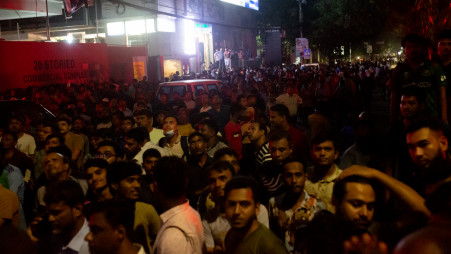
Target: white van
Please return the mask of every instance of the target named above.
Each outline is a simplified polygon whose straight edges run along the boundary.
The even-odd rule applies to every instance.
[[[201,95],[204,91],[209,93],[213,90],[220,92],[221,87],[225,84],[221,81],[212,79],[196,79],[192,80],[184,80],[160,83],[157,93],[157,99],[160,99],[160,94],[164,93],[168,95],[168,101],[173,101],[173,95],[176,93],[183,98],[187,91],[191,91],[193,95],[193,99],[195,99]]]
[[[322,63],[310,63],[306,64],[302,64],[301,66],[301,69],[310,70],[312,69],[317,70],[321,69],[324,70],[327,68],[327,65]]]

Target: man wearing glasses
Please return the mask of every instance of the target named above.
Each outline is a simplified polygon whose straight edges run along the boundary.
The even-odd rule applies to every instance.
[[[109,165],[121,158],[122,158],[123,155],[121,150],[116,142],[108,140],[103,140],[105,141],[100,142],[98,147],[97,152],[95,155],[96,158],[100,158],[103,159],[108,162]]]

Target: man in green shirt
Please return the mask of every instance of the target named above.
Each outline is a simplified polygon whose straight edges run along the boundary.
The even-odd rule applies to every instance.
[[[226,253],[237,253],[241,254],[252,253],[269,253],[273,254],[284,253],[288,253],[282,241],[266,227],[259,223],[257,219],[257,215],[260,207],[259,198],[258,184],[253,178],[238,176],[230,180],[225,187],[226,205],[225,211],[227,219],[232,227],[227,234],[225,241],[225,247]]]
[[[418,87],[425,95],[425,113],[430,116],[439,118],[446,123],[448,122],[447,116],[446,77],[442,69],[439,65],[433,65],[427,58],[427,44],[424,38],[417,34],[408,34],[403,38],[402,43],[406,57],[406,61],[398,63],[392,74],[390,81],[391,99],[391,122],[395,122],[398,118],[399,114],[399,108],[401,95],[404,90],[410,87]]]

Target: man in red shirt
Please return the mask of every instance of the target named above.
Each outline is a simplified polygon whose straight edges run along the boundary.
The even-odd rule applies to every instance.
[[[226,124],[225,129],[225,138],[232,149],[236,151],[238,155],[238,159],[240,159],[241,161],[242,155],[242,140],[241,125],[239,119],[240,114],[244,111],[241,105],[237,104],[233,104],[230,109],[230,119],[228,123]]]

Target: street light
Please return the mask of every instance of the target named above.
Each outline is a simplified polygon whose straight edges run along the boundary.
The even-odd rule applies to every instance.
[[[349,53],[350,61],[351,63],[352,61],[352,56],[351,49],[352,43],[350,43]]]

